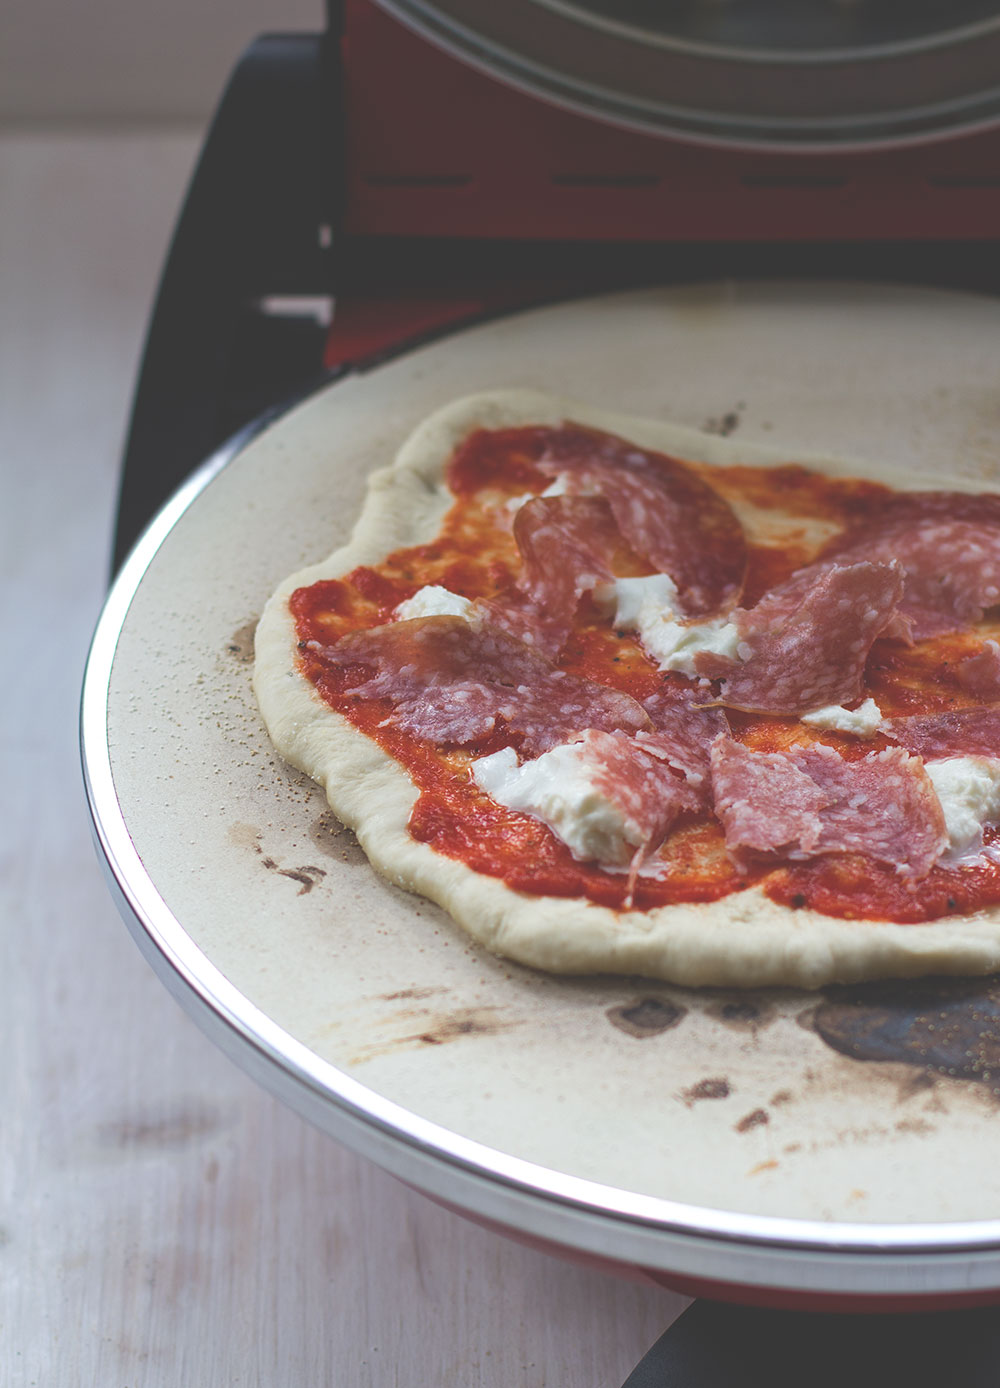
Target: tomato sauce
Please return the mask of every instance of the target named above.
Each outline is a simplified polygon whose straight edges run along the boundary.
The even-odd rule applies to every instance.
[[[426,585],[438,584],[471,598],[493,596],[513,582],[520,564],[511,531],[512,499],[543,491],[552,480],[536,465],[546,449],[547,429],[532,427],[476,432],[455,451],[446,476],[455,499],[434,542],[397,550],[378,563],[297,591],[289,601],[299,639],[301,668],[326,702],[406,768],[419,792],[408,826],[414,837],[525,894],[584,898],[615,909],[627,905],[627,875],[575,860],[565,845],[541,822],[500,805],[475,786],[469,767],[472,760],[497,750],[509,741],[500,731],[474,745],[445,749],[392,728],[388,700],[365,700],[350,691],[357,679],[324,663],[321,649],[351,631],[385,623],[399,603]],[[766,860],[733,862],[714,817],[683,817],[634,885],[632,909],[715,900],[756,885],[777,903],[794,910],[808,907],[836,917],[915,923],[1000,904],[1000,868],[986,858],[963,867],[936,867],[918,884],[904,882],[892,868],[860,854],[833,854],[800,863]],[[738,511],[764,515],[748,528],[748,569],[743,601],[748,606],[815,556],[822,543],[889,488],[859,479],[827,477],[801,468],[691,466]],[[865,693],[875,698],[885,717],[968,706],[976,702],[954,675],[957,663],[976,649],[982,634],[968,633],[923,641],[910,648],[878,640],[868,661]],[[659,672],[632,636],[615,634],[585,598],[559,663],[565,670],[622,690],[641,702],[667,680],[688,681]],[[826,742],[847,758],[863,757],[890,744],[880,735],[867,739],[812,732],[795,719],[728,711],[733,735],[758,751],[778,751],[807,740]],[[619,573],[649,573],[649,567],[625,552]],[[782,522],[769,536],[766,517],[773,507]],[[1000,831],[986,830],[986,842],[1000,845]]]

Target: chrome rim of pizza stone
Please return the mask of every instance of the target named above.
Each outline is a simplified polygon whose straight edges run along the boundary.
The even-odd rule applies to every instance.
[[[83,692],[83,759],[98,843],[119,905],[154,968],[221,1045],[270,1088],[327,1130],[433,1196],[518,1231],[626,1263],[749,1284],[876,1292],[972,1290],[1000,1285],[1000,1177],[994,1157],[996,1102],[983,1085],[925,1074],[904,1062],[860,1063],[830,1049],[807,1024],[815,996],[777,988],[745,996],[626,979],[548,977],[483,953],[432,904],[397,890],[372,872],[351,834],[333,822],[320,791],[274,757],[250,692],[253,626],[265,600],[284,575],[323,557],[346,537],[361,505],[368,471],[389,461],[413,425],[448,400],[485,388],[530,387],[787,450],[887,459],[911,485],[955,477],[988,486],[996,477],[997,380],[993,357],[1000,307],[978,297],[866,285],[720,285],[612,296],[529,312],[475,328],[327,388],[203,468],[153,523],[114,587],[96,634]]]

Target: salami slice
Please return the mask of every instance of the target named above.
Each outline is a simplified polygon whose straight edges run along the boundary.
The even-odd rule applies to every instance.
[[[865,561],[798,576],[766,596],[755,608],[733,614],[741,637],[738,660],[705,652],[694,658],[699,675],[724,681],[716,703],[747,711],[800,714],[825,706],[849,704],[861,696],[865,664],[872,645],[892,618],[904,586],[902,572],[898,564]]]
[[[722,709],[698,707],[691,703],[691,691],[666,685],[642,703],[653,724],[653,732],[639,732],[635,739],[646,751],[682,772],[691,788],[697,792],[701,803],[710,804],[710,747],[716,738],[729,733],[729,724]]]
[[[899,610],[914,640],[963,629],[981,619],[984,610],[1000,602],[1000,496],[950,492],[893,493],[867,509],[864,516],[828,545],[818,563],[843,562],[864,557],[876,561],[898,560],[904,568],[905,584]]]
[[[670,575],[677,587],[685,616],[708,616],[735,606],[742,589],[748,560],[743,529],[727,502],[686,465],[665,455],[647,451],[617,437],[569,423],[547,435],[546,448],[538,467],[551,476],[566,475],[570,491],[597,493],[608,501],[621,533],[635,552],[649,561],[656,570]]]
[[[627,694],[557,669],[548,659],[508,633],[485,623],[473,623],[456,616],[435,616],[402,621],[346,634],[334,645],[312,653],[324,668],[339,671],[348,689],[359,699],[385,699],[391,710],[390,721],[398,727],[442,745],[464,746],[490,737],[499,727],[510,731],[523,756],[534,756],[590,728],[633,733],[651,725],[641,705]]]
[[[522,567],[514,588],[481,605],[492,622],[554,659],[562,650],[581,596],[612,575],[611,561],[621,538],[608,504],[599,497],[563,496],[533,498],[518,510],[514,524],[514,535],[521,555]]]
[[[700,796],[640,741],[621,732],[608,733],[591,731],[585,735],[588,756],[598,768],[593,778],[595,788],[620,807],[626,818],[636,825],[639,832],[641,856],[646,856],[660,846],[680,812],[699,808]]]
[[[831,747],[817,744],[780,753],[757,753],[730,738],[719,738],[711,750],[714,808],[725,830],[727,847],[757,853],[779,853],[795,861],[830,853],[862,853],[893,866],[901,877],[916,879],[926,876],[948,844],[941,805],[921,760],[896,747],[847,762]]]
[[[969,756],[1000,757],[1000,703],[929,714],[895,718],[884,722],[881,731],[910,751],[919,754],[927,760],[946,757]]]

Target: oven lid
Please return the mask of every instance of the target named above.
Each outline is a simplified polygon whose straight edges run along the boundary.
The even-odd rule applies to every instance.
[[[771,0],[751,6],[718,4],[711,0],[614,0],[434,0],[378,0],[384,9],[461,58],[516,87],[617,125],[726,145],[796,149],[862,147],[911,142],[986,126],[1000,120],[1000,15],[984,0],[925,0],[903,7],[884,0],[802,0],[794,6]]]

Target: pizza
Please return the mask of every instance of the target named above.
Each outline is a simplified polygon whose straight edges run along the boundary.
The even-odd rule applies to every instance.
[[[323,786],[334,812],[355,831],[373,866],[398,886],[433,899],[488,950],[547,971],[632,973],[690,985],[818,985],[873,977],[989,972],[1000,967],[1000,493],[917,489],[879,465],[782,456],[659,421],[630,419],[527,391],[482,393],[444,407],[415,431],[391,466],[375,472],[350,543],[325,561],[288,578],[269,601],[256,631],[255,693],[276,751]]]

